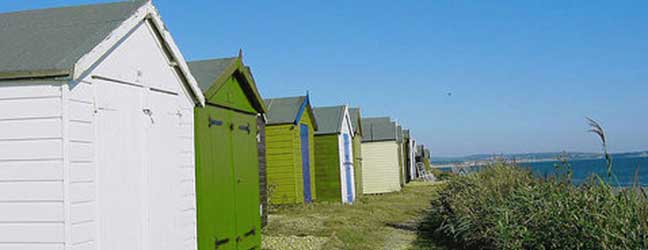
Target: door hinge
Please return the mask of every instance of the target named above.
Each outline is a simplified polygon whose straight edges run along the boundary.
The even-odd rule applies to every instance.
[[[248,124],[244,126],[245,125],[241,125],[240,124],[239,129],[247,132],[247,134],[250,134],[251,132],[250,125],[248,122]]]
[[[225,238],[227,239],[220,240],[216,240],[215,243],[215,250],[218,250],[220,246],[228,243],[229,241],[229,239]]]
[[[208,118],[209,124],[209,126],[207,127],[211,128],[213,126],[220,126],[224,123],[223,122],[219,120],[215,120],[210,117]]]

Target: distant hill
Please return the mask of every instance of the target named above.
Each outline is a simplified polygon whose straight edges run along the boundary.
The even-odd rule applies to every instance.
[[[544,152],[540,153],[507,154],[478,154],[459,157],[439,157],[431,156],[431,164],[448,164],[479,161],[487,161],[496,159],[500,159],[522,161],[556,160],[563,155],[567,157],[568,160],[581,160],[602,158],[604,156],[600,153],[574,152]],[[611,154],[613,158],[625,158],[648,157],[648,151],[640,151],[638,152],[628,152]]]

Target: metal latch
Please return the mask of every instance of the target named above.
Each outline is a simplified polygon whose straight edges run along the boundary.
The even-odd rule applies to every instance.
[[[150,109],[146,108],[148,109],[143,109],[143,113],[148,116],[149,116],[149,117],[151,121],[151,123],[155,123],[154,122],[153,116],[152,118],[153,112],[150,110],[152,109]]]

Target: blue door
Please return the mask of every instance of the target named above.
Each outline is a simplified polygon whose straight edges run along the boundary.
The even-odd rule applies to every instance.
[[[304,197],[304,201],[309,204],[312,201],[311,186],[310,168],[309,139],[309,129],[307,124],[301,124],[300,127],[301,146],[302,160],[302,165],[303,181],[304,187],[303,186]]]
[[[353,202],[354,200],[353,188],[352,169],[353,166],[351,161],[350,144],[350,139],[349,134],[343,134],[344,146],[344,165],[346,176],[347,201],[348,202]]]

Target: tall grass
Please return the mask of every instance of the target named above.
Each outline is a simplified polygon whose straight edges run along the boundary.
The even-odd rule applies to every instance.
[[[444,243],[454,249],[648,249],[648,196],[644,190],[637,185],[633,188],[621,189],[615,188],[598,176],[593,176],[581,185],[573,185],[570,180],[570,176],[561,176],[538,178],[528,170],[509,163],[497,162],[476,173],[451,178],[444,189],[440,192],[440,198],[432,201],[432,208],[421,228],[421,237],[431,238]],[[594,133],[598,134],[603,144],[603,149],[608,166],[608,182],[613,175],[611,158],[607,152],[605,134],[602,128],[595,121],[588,119]]]

